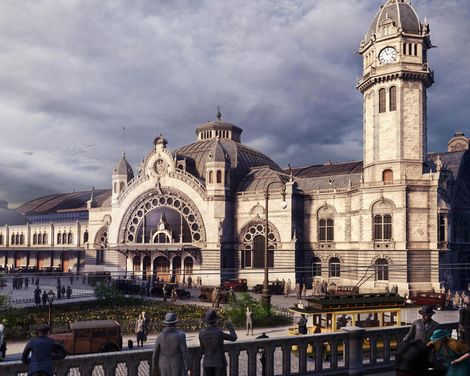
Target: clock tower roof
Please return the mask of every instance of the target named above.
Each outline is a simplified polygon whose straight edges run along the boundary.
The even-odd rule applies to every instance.
[[[364,43],[366,43],[372,39],[378,34],[380,28],[383,24],[391,21],[398,29],[405,33],[414,34],[421,34],[422,28],[418,15],[408,0],[388,0],[379,10],[375,16],[366,34]]]

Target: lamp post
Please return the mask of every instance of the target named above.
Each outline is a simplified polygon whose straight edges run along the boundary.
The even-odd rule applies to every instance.
[[[54,301],[55,297],[54,291],[50,290],[49,291],[47,294],[47,300],[49,304],[49,311],[48,324],[52,331],[52,305]]]
[[[265,238],[264,261],[264,277],[262,293],[261,298],[262,303],[270,312],[271,304],[271,295],[269,292],[269,283],[268,252],[268,248],[269,238],[268,240],[269,232],[269,218],[268,213],[269,197],[269,191],[270,187],[274,184],[282,184],[282,199],[281,208],[283,209],[287,208],[287,203],[285,199],[286,192],[285,191],[286,188],[284,184],[278,181],[272,181],[266,186],[265,193]]]

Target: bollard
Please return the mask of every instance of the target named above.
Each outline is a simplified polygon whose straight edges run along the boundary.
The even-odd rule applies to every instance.
[[[342,330],[348,332],[349,344],[348,358],[349,364],[348,375],[355,376],[359,376],[364,375],[363,362],[363,351],[362,347],[363,341],[363,336],[365,332],[365,329],[359,327],[353,326],[347,326],[342,328]]]

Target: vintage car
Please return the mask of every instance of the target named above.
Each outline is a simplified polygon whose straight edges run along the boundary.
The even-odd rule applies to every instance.
[[[192,298],[190,292],[184,289],[177,287],[180,286],[176,283],[168,283],[166,284],[167,290],[167,297],[170,298],[172,290],[176,290],[177,298],[180,299],[188,299]],[[151,295],[154,296],[159,297],[163,297],[163,290],[164,284],[158,283],[159,284],[154,284],[150,291]]]
[[[128,279],[118,279],[113,281],[114,287],[125,294],[138,294],[140,290],[140,285],[139,285],[132,280]]]
[[[226,281],[221,285],[221,289],[224,290],[230,290],[231,287],[233,291],[240,292],[246,292],[248,289],[247,284],[247,280],[245,279],[231,279]]]
[[[446,303],[446,298],[445,294],[429,291],[422,292],[417,292],[410,296],[410,300],[417,305],[425,305],[434,306],[437,310],[441,310],[447,308]]]
[[[120,351],[122,348],[122,342],[121,327],[119,323],[113,320],[95,320],[93,321],[82,321],[70,323],[70,332],[66,333],[49,335],[50,337],[63,345],[67,353],[71,355],[79,354]]]
[[[211,302],[212,298],[213,290],[217,288],[218,287],[210,286],[203,286],[200,291],[199,300],[202,301],[207,302]],[[224,304],[228,303],[229,297],[229,291],[227,290],[223,290],[219,289],[219,303]]]
[[[268,286],[269,292],[272,295],[281,295],[284,293],[283,289],[283,285],[281,281],[270,281]],[[263,285],[264,284],[258,284],[253,287],[252,292],[255,293],[262,293]]]

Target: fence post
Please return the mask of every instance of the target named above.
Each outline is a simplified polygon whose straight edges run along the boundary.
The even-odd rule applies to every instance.
[[[363,334],[365,333],[365,329],[358,327],[354,326],[346,327],[341,328],[348,333],[349,342],[348,361],[349,366],[348,369],[348,375],[355,376],[360,376],[364,374],[363,361],[363,351],[362,347],[363,341]]]

